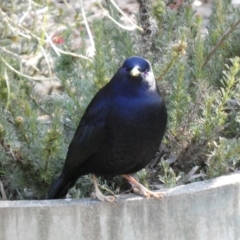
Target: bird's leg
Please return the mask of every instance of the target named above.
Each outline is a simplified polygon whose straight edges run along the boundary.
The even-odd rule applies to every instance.
[[[133,185],[133,189],[134,193],[136,193],[146,197],[146,198],[153,197],[159,199],[161,199],[163,197],[163,193],[159,192],[153,192],[149,190],[133,178],[132,176],[128,175],[122,175],[123,179],[124,178]]]
[[[96,198],[101,201],[103,202],[107,201],[105,202],[109,202],[114,203],[115,201],[115,197],[111,196],[107,196],[103,195],[103,194],[100,190],[98,186],[98,182],[96,177],[93,173],[92,176],[92,177],[95,189]]]

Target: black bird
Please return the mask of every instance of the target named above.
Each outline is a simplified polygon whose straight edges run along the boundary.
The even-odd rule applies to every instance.
[[[133,186],[134,191],[146,197],[154,196],[152,197],[160,198],[163,194],[152,192],[139,183],[132,177],[129,174],[137,172],[146,166],[154,156],[162,140],[166,128],[167,120],[167,113],[164,101],[160,95],[155,81],[150,62],[143,58],[134,56],[125,60],[123,64],[118,70],[111,80],[97,93],[88,106],[82,118],[69,147],[65,163],[61,174],[52,184],[48,195],[48,199],[53,199],[64,198],[70,188],[73,187],[78,178],[83,175],[92,174],[96,195],[99,200],[112,202],[116,199],[111,196],[104,196],[99,189],[96,176],[113,177],[117,175],[121,175],[130,182]]]

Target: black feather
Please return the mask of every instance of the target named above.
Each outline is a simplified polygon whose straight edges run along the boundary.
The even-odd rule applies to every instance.
[[[72,187],[80,176],[91,173],[102,176],[113,176],[133,173],[140,170],[146,166],[154,156],[162,140],[166,128],[167,120],[167,113],[165,104],[159,93],[150,64],[147,60],[139,57],[131,57],[126,60],[113,77],[94,97],[87,108],[82,118],[70,145],[68,151],[65,163],[61,174],[52,185],[48,195],[48,199],[64,198],[67,193],[68,189]],[[132,69],[136,68],[139,74],[133,74]]]

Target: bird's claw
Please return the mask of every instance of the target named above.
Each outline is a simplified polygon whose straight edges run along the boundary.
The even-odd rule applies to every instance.
[[[139,188],[134,187],[133,190],[134,193],[141,195],[147,198],[153,197],[157,199],[162,199],[164,195],[162,194],[164,193],[158,192],[154,192],[149,190],[143,186],[142,186]]]
[[[115,203],[116,201],[115,197],[111,196],[106,196],[102,195],[104,196],[100,198],[102,199],[98,198],[100,201],[106,202]]]
[[[116,200],[114,196],[106,196],[99,190],[100,191],[96,191],[95,195],[95,199],[96,198],[101,201],[103,202],[107,202],[114,203],[116,202]]]

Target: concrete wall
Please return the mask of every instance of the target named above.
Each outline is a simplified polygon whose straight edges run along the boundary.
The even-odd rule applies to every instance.
[[[86,240],[184,240],[240,240],[240,172],[207,181],[195,183],[170,189],[165,192],[164,200],[146,199],[133,195],[121,196],[116,204],[102,203],[92,199],[70,200],[38,201],[0,201],[0,240],[73,240],[77,239]]]

